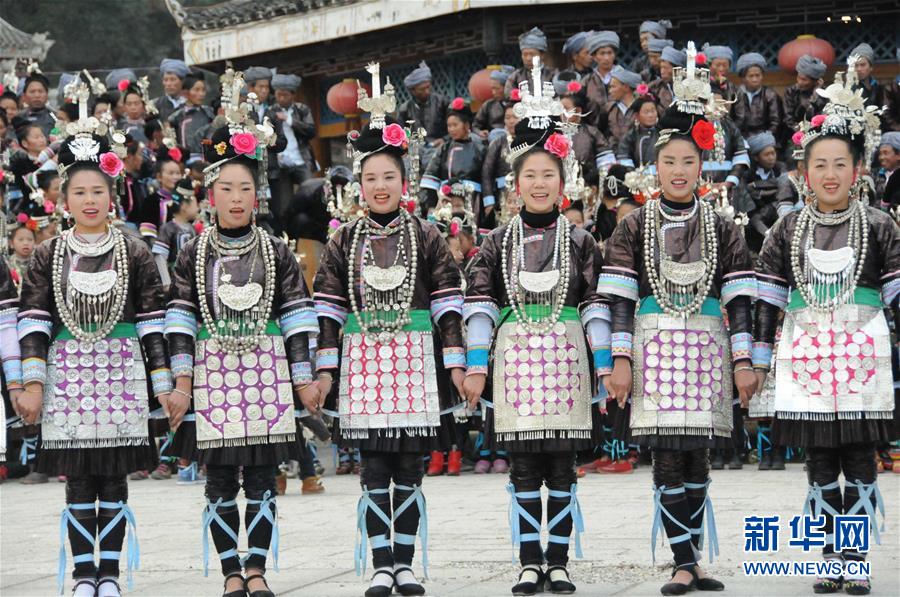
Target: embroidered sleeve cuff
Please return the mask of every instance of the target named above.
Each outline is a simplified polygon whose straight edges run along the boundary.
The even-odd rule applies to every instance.
[[[464,300],[462,294],[457,293],[439,298],[432,298],[430,306],[431,317],[434,323],[437,323],[443,315],[450,312],[454,312],[462,315],[463,311],[463,304]]]
[[[318,348],[316,355],[317,370],[334,369],[338,368],[339,352],[337,348]]]
[[[317,310],[313,308],[311,301],[308,301],[306,305],[289,311],[279,318],[279,325],[285,340],[298,333],[318,334],[319,330]]]
[[[491,297],[481,296],[474,296],[465,298],[462,312],[464,321],[468,322],[473,316],[479,313],[483,313],[489,317],[494,327],[499,321],[500,311],[496,303]]]
[[[464,368],[466,365],[466,351],[461,347],[445,347],[443,350],[443,360],[445,369],[456,368]]]
[[[611,334],[611,350],[613,358],[621,356],[624,356],[631,359],[632,355],[633,341],[633,337],[632,333],[622,332]]]
[[[348,315],[348,309],[344,306],[342,298],[319,293],[315,293],[315,309],[318,317],[323,317],[333,319],[342,327],[346,322]]]
[[[604,348],[600,348],[593,351],[593,358],[595,370],[598,375],[611,373],[613,365],[613,359],[611,349],[608,347]]]
[[[473,366],[469,365],[466,369],[466,375],[481,374],[487,375],[488,371],[488,366]]]
[[[5,360],[2,366],[5,379],[8,387],[15,387],[21,385],[22,381],[22,364],[20,359],[16,358],[13,359]]]
[[[197,319],[193,313],[187,310],[181,308],[169,307],[166,312],[164,327],[164,332],[167,336],[171,334],[178,333],[187,335],[195,339],[197,335],[198,327]]]
[[[776,307],[780,310],[784,310],[788,303],[789,291],[788,286],[779,278],[757,274],[757,284],[758,298]]]
[[[773,353],[773,344],[762,342],[755,342],[752,347],[752,367],[757,368],[770,369]]]
[[[632,270],[626,268],[608,267],[604,267],[599,278],[597,290],[598,294],[610,297],[615,296],[620,296],[636,302],[639,300],[639,289],[637,273]]]
[[[26,385],[33,382],[39,382],[46,385],[47,377],[47,364],[45,360],[36,357],[27,358],[22,361],[22,382]]]
[[[730,340],[731,340],[732,358],[733,362],[741,360],[746,360],[751,358],[751,354],[752,334],[748,333],[738,333],[731,335]]]
[[[292,363],[290,367],[291,371],[291,379],[294,386],[302,385],[311,383],[313,380],[312,371],[312,367],[310,363],[305,361],[301,362]]]
[[[900,272],[894,272],[882,277],[883,284],[881,289],[883,302],[887,306],[892,307],[900,295],[900,277],[896,277]]]
[[[168,256],[170,249],[168,244],[158,240],[153,244],[151,251],[154,255],[159,255],[164,257]]]
[[[421,188],[430,189],[428,190],[438,191],[440,187],[440,180],[430,175],[424,175],[421,180],[420,183]]]
[[[742,271],[728,274],[724,283],[721,289],[721,302],[723,306],[727,305],[730,301],[739,296],[747,296],[754,300],[757,296],[757,281],[754,272],[750,271]]]
[[[52,325],[49,314],[45,312],[32,311],[19,313],[19,319],[17,325],[18,339],[21,340],[30,334],[35,332],[44,334],[50,339],[52,335]]]
[[[135,326],[138,338],[143,339],[149,334],[156,333],[162,334],[165,332],[166,316],[166,311],[161,311],[143,314],[137,314]]]
[[[632,159],[628,158],[618,158],[618,163],[626,167],[630,168],[634,168],[634,163]]]
[[[737,176],[732,175],[728,175],[725,180],[725,182],[733,183],[732,184],[732,185],[737,186],[740,182]]]
[[[162,394],[169,393],[173,390],[174,386],[173,377],[171,370],[166,368],[150,371],[151,383],[154,395],[158,396]]]
[[[592,302],[583,307],[580,314],[581,320],[583,327],[587,328],[591,321],[598,319],[608,322],[611,322],[611,313],[608,303]]]
[[[486,207],[493,206],[495,203],[495,199],[494,195],[485,195],[482,199],[483,205]]]
[[[171,356],[170,360],[172,373],[174,377],[192,377],[194,362],[193,355],[189,354],[177,354]]]

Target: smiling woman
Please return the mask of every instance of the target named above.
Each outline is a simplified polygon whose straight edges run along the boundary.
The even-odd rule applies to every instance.
[[[37,248],[22,285],[21,304],[24,317],[19,324],[25,389],[13,403],[25,423],[40,421],[42,427],[37,469],[52,476],[65,475],[67,482],[63,527],[68,529],[74,564],[75,595],[118,595],[119,560],[127,525],[134,525],[134,514],[127,505],[126,474],[151,468],[157,462],[148,438],[148,417],[157,400],[164,404],[173,386],[163,334],[164,294],[158,273],[147,246],[110,225],[109,215],[115,211],[115,185],[123,170],[124,148],[115,142],[120,137],[95,120],[81,120],[66,129],[78,131],[63,142],[57,155],[63,202],[75,226]],[[128,573],[138,562],[136,541],[128,542]],[[65,561],[60,563],[59,584],[64,582]],[[99,566],[94,560],[95,542],[100,548]]]

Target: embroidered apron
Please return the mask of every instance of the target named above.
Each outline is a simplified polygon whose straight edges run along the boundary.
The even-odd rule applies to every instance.
[[[410,312],[411,322],[385,342],[380,342],[377,338],[363,334],[354,313],[350,315],[344,327],[339,395],[339,409],[341,432],[345,438],[367,439],[369,430],[396,430],[412,435],[434,435],[440,423],[440,408],[430,313],[426,310],[414,310]]]
[[[732,429],[732,364],[730,342],[722,317],[719,301],[711,298],[705,299],[700,312],[687,318],[670,316],[663,313],[654,297],[650,296],[642,300],[635,322],[632,358],[634,375],[630,426],[633,435],[696,435],[729,437]]]
[[[777,350],[775,410],[779,419],[834,421],[838,419],[889,419],[893,417],[894,401],[890,332],[884,315],[879,292],[873,289],[861,287],[856,289],[852,304],[842,305],[832,313],[819,313],[807,307],[798,291],[793,291],[785,315],[782,340]]]
[[[48,380],[44,392],[41,437],[42,447],[47,449],[90,448],[148,445],[148,423],[149,413],[147,376],[141,348],[134,324],[120,323],[103,339],[91,342],[81,342],[75,339],[67,329],[63,328],[51,344],[48,354]]]
[[[271,320],[257,347],[251,351],[240,355],[226,354],[205,329],[201,329],[196,345],[193,398],[196,417],[197,445],[199,449],[291,442],[295,440],[296,430],[293,391],[285,345],[279,326]]]
[[[497,441],[504,441],[553,438],[590,438],[592,424],[590,408],[592,393],[589,353],[580,319],[576,308],[567,306],[563,308],[559,319],[548,334],[534,335],[517,322],[515,313],[508,306],[501,311],[501,324],[498,329],[493,354],[494,430]],[[531,311],[531,305],[526,305],[526,312]]]

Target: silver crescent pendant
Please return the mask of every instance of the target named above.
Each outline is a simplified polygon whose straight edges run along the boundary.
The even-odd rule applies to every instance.
[[[263,294],[263,289],[261,285],[252,281],[242,286],[238,286],[228,283],[219,285],[217,295],[222,304],[235,311],[242,312],[250,309],[258,304]]]
[[[366,265],[363,269],[362,275],[366,285],[378,291],[383,292],[393,290],[402,284],[407,275],[407,270],[405,266],[399,265],[394,265],[388,268],[383,268],[372,265]]]

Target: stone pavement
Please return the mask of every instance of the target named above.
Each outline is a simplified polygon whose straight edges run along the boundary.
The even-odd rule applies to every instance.
[[[507,596],[517,574],[511,560],[507,515],[506,478],[496,475],[476,476],[470,473],[458,478],[427,478],[425,484],[429,515],[430,579],[426,584],[429,596]],[[583,542],[586,559],[572,563],[571,574],[581,596],[630,595],[656,595],[669,574],[662,566],[670,553],[666,545],[657,546],[658,568],[651,564],[649,543],[652,509],[650,469],[644,466],[631,475],[613,476],[590,474],[579,482],[579,495],[587,527]],[[352,559],[359,478],[328,475],[324,479],[326,493],[314,496],[300,496],[298,479],[289,480],[289,494],[278,499],[281,536],[280,571],[269,573],[270,585],[280,595],[361,596],[367,584],[354,575]],[[722,554],[709,569],[726,584],[726,595],[811,595],[811,578],[752,578],[743,576],[743,515],[781,515],[781,553],[747,556],[746,560],[817,560],[814,554],[787,547],[789,518],[801,511],[807,488],[802,465],[790,464],[787,471],[757,472],[753,466],[740,471],[713,471],[712,493]],[[209,578],[202,577],[200,522],[204,502],[202,486],[177,486],[174,480],[131,482],[130,502],[137,516],[142,566],[135,576],[133,595],[172,596],[221,595],[221,583],[214,554]],[[28,487],[13,481],[0,485],[0,596],[55,595],[60,513],[64,500],[64,485],[56,482]],[[884,473],[878,478],[887,509],[887,529],[871,556],[874,595],[900,595],[900,566],[897,559],[900,522],[900,474]]]

